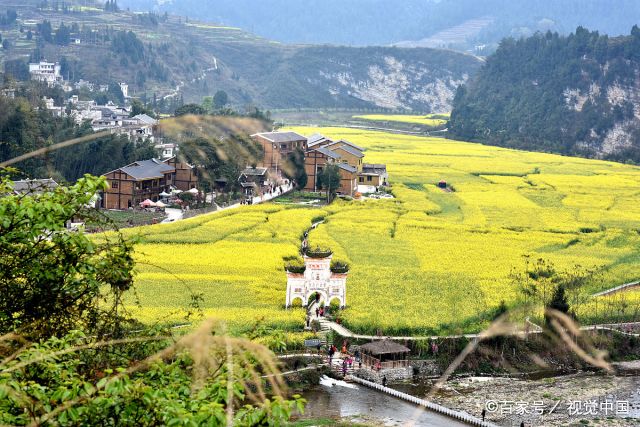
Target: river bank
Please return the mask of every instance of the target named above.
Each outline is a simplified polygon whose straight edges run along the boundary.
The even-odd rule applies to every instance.
[[[456,378],[449,381],[429,400],[455,410],[463,411],[481,418],[482,410],[486,409],[486,419],[500,426],[518,426],[522,421],[527,426],[558,426],[579,425],[602,426],[636,426],[640,424],[640,377],[604,375],[589,373],[579,373],[535,380],[492,377],[478,377]],[[394,384],[393,388],[419,396],[426,396],[433,385],[431,381],[415,384]]]

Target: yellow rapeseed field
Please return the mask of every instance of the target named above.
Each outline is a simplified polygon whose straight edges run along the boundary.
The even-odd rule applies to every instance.
[[[305,313],[300,309],[284,310],[286,282],[283,258],[296,255],[301,235],[315,217],[325,216],[327,221],[310,234],[310,244],[331,247],[335,258],[348,262],[351,268],[347,284],[348,308],[341,314],[345,324],[356,331],[416,334],[475,330],[483,326],[476,318],[496,307],[502,300],[512,305],[518,302],[518,293],[510,273],[524,271],[524,256],[551,260],[560,270],[578,265],[599,270],[601,279],[582,290],[584,302],[577,311],[586,318],[596,318],[599,313],[639,299],[634,293],[627,299],[588,299],[591,293],[640,278],[640,168],[615,163],[512,150],[441,139],[341,128],[294,128],[306,136],[318,131],[330,137],[346,139],[366,148],[365,163],[386,163],[396,199],[360,202],[337,201],[322,209],[303,207],[287,208],[272,204],[246,207],[169,224],[138,228],[127,233],[140,235],[141,241],[136,248],[138,261],[137,292],[142,308],[136,308],[133,297],[129,302],[132,309],[143,321],[180,321],[190,304],[190,293],[202,293],[204,312],[226,319],[235,330],[247,330],[261,320],[267,325],[292,330],[302,328]],[[443,179],[455,191],[447,193],[436,186]]]
[[[444,124],[448,121],[437,117],[438,116],[448,116],[448,114],[443,114],[435,115],[437,114],[419,115],[396,115],[374,114],[369,115],[361,115],[353,116],[354,119],[359,119],[380,122],[388,121],[422,125],[431,126],[436,127]]]

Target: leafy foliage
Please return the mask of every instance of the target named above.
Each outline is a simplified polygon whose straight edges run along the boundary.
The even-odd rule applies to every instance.
[[[92,220],[92,211],[87,208],[98,190],[105,189],[105,179],[86,176],[69,188],[59,187],[53,191],[35,191],[24,194],[12,194],[12,183],[4,179],[0,183],[0,219],[0,320],[0,335],[16,331],[35,337],[59,335],[80,326],[89,331],[108,331],[115,334],[119,333],[122,315],[118,310],[119,299],[133,284],[133,261],[131,245],[120,239],[97,244],[83,233],[67,230],[66,225],[71,221]]]
[[[328,198],[334,196],[340,186],[341,177],[340,174],[339,167],[333,164],[329,164],[319,173],[317,178],[320,188],[327,191]]]
[[[300,149],[296,149],[287,156],[282,167],[285,176],[296,183],[297,188],[303,188],[306,186],[308,179],[305,168],[305,163],[304,152]]]
[[[287,421],[293,412],[303,412],[305,401],[296,395],[289,401],[279,395],[265,396],[259,375],[263,372],[276,375],[271,383],[276,386],[282,386],[270,356],[260,345],[223,336],[213,338],[213,332],[192,334],[154,355],[154,339],[133,339],[110,343],[94,343],[83,333],[75,331],[60,339],[54,338],[19,350],[0,364],[0,423],[12,425],[22,425],[54,423],[61,426],[95,425],[144,426],[167,425],[236,425],[240,426],[281,425]],[[108,351],[121,352],[128,342],[144,348],[142,361],[130,360],[131,366],[104,367],[96,364],[96,360],[110,359]],[[170,339],[162,339],[159,344],[169,345]],[[197,336],[199,345],[194,344]]]

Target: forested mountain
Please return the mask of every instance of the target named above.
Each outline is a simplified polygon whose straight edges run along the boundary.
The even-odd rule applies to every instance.
[[[120,6],[142,11],[157,10],[241,27],[261,36],[287,43],[327,43],[353,45],[384,45],[409,41],[408,46],[443,47],[468,50],[485,45],[489,50],[504,37],[530,36],[536,31],[557,31],[565,35],[580,25],[612,35],[625,34],[640,18],[640,2],[633,0],[404,0],[213,0],[119,0]]]
[[[473,80],[458,89],[450,122],[450,134],[454,137],[510,147],[640,162],[640,29],[634,25],[630,36],[612,38],[579,27],[574,34],[565,37],[554,33],[539,34],[522,40],[505,39]]]
[[[266,109],[289,108],[370,108],[409,109],[425,112],[449,110],[457,86],[478,70],[482,62],[472,55],[426,48],[366,47],[286,45],[261,38],[241,29],[186,19],[168,14],[136,13],[113,9],[113,3],[105,10],[94,7],[67,6],[60,8],[59,3],[27,1],[23,5],[7,5],[7,10],[18,11],[14,23],[0,28],[2,37],[9,45],[0,51],[5,70],[16,78],[25,80],[29,78],[27,61],[43,58],[61,63],[63,78],[72,82],[83,80],[99,84],[129,83],[129,95],[138,97],[162,111],[173,112],[176,103],[202,102],[203,98],[222,90],[228,93],[231,106],[242,109],[251,105]],[[0,17],[3,13],[2,4],[9,4],[8,0],[0,0]]]

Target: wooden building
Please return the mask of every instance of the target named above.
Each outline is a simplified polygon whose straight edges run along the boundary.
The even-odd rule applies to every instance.
[[[319,190],[318,176],[328,164],[333,163],[341,157],[339,155],[323,147],[316,148],[307,150],[305,154],[305,171],[307,175],[307,183],[305,187],[305,190],[314,192]]]
[[[245,195],[246,196],[250,197],[262,194],[263,189],[268,185],[268,170],[264,167],[246,167],[241,173],[238,179]]]
[[[304,190],[311,191],[318,191],[320,186],[318,179],[319,175],[327,165],[332,164],[338,166],[341,179],[340,186],[336,192],[346,195],[353,196],[357,190],[357,178],[358,170],[357,166],[361,158],[355,155],[348,157],[341,155],[341,151],[348,155],[346,151],[342,150],[343,146],[334,146],[334,150],[331,149],[332,145],[315,144],[313,148],[308,149],[305,154],[305,171],[307,175],[307,184]],[[333,142],[329,140],[329,143]]]
[[[267,168],[271,176],[277,179],[281,176],[281,165],[288,155],[297,149],[306,150],[307,146],[307,138],[295,132],[267,132],[250,135],[253,140],[261,144],[263,151],[263,157],[258,166]]]
[[[179,161],[175,156],[163,161],[166,165],[172,166],[175,170],[175,174],[173,180],[173,185],[178,189],[182,191],[186,191],[197,187],[197,180],[195,167],[185,162]]]
[[[176,182],[177,171],[176,167],[180,167],[181,185],[185,191],[196,187],[195,175],[190,175],[193,180],[189,181],[186,174],[186,168],[191,166],[178,162],[173,165],[155,159],[134,162],[104,175],[107,179],[108,188],[104,191],[101,206],[106,209],[127,209],[138,206],[142,201],[149,199],[155,202],[160,198],[160,193],[171,190],[171,186],[177,189]]]

